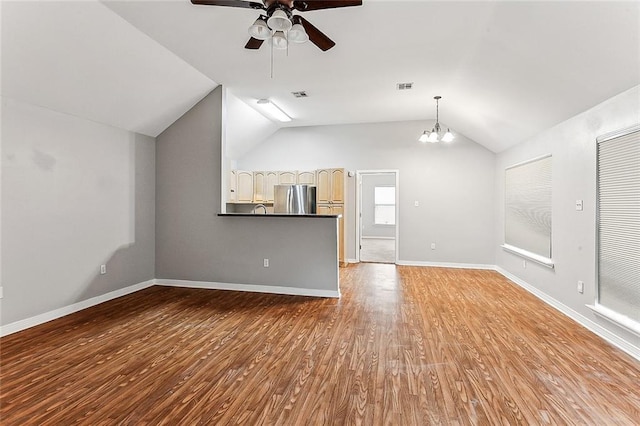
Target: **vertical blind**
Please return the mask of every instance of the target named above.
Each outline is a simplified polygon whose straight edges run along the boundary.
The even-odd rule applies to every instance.
[[[551,230],[552,220],[551,216],[552,202],[552,156],[546,156],[507,168],[505,172],[505,244],[545,258],[551,258]]]
[[[598,230],[598,304],[640,323],[640,130],[635,129],[615,137],[599,139],[597,145],[598,208],[597,212]]]

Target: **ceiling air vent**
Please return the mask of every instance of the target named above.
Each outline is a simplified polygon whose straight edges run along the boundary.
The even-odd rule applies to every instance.
[[[293,96],[297,98],[304,98],[308,97],[306,91],[295,91],[297,92],[292,92]]]
[[[414,82],[410,82],[408,83],[397,83],[396,87],[398,91],[399,90],[408,90],[412,89],[413,83]]]

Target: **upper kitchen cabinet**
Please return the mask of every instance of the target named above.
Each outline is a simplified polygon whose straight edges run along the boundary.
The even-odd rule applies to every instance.
[[[297,172],[293,171],[282,171],[278,172],[278,184],[287,184],[291,185],[297,183]]]
[[[315,185],[316,183],[316,172],[314,171],[298,171],[297,174],[297,178],[296,183],[299,184]]]
[[[274,187],[278,182],[278,173],[273,171],[253,171],[253,197],[252,201],[255,203],[273,203],[274,199]]]
[[[254,190],[254,179],[253,172],[247,171],[236,170],[235,172],[232,172],[231,179],[233,182],[234,178],[235,173],[235,201],[231,202],[244,203],[249,203],[253,202]],[[234,186],[232,181],[231,183],[230,187]]]
[[[345,199],[344,178],[344,169],[341,168],[337,169],[320,169],[316,171],[317,197],[317,204],[330,203],[343,204]]]

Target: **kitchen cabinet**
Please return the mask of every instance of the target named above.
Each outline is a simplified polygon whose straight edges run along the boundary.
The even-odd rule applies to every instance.
[[[249,203],[253,202],[254,190],[254,179],[253,172],[247,171],[235,170],[236,180],[236,191],[235,202],[240,203]]]
[[[278,184],[296,184],[297,182],[297,172],[293,171],[281,171],[279,172],[278,173]]]
[[[316,171],[317,197],[317,213],[327,215],[343,215],[339,220],[339,233],[338,244],[339,262],[341,266],[346,265],[345,252],[344,211],[345,213],[345,190],[344,169],[338,168],[334,169],[320,169]]]
[[[344,185],[344,169],[319,169],[316,173],[317,197],[317,204],[331,203],[344,204],[344,196],[345,192]]]
[[[278,173],[274,171],[265,172],[265,178],[264,180],[265,184],[265,188],[264,192],[265,196],[264,202],[269,203],[273,203],[275,198],[274,193],[275,187],[278,183]]]
[[[316,173],[315,171],[298,171],[297,174],[297,184],[302,184],[315,185],[316,181],[315,177]]]
[[[340,204],[330,205],[325,204],[317,206],[317,214],[322,215],[342,215],[338,220],[338,259],[340,266],[346,266],[345,251],[345,243],[344,220],[345,222],[344,213],[344,205]]]
[[[255,203],[273,203],[274,199],[274,187],[277,183],[278,179],[278,173],[271,171],[253,171],[253,196],[252,201]]]

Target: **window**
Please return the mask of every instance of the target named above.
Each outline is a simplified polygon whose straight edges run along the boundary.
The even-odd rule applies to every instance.
[[[391,186],[376,186],[374,189],[374,224],[379,225],[395,225],[395,187]]]
[[[505,171],[505,243],[502,247],[507,250],[542,264],[553,268],[551,240],[552,218],[552,155],[541,157],[509,167]]]
[[[597,212],[598,262],[596,310],[624,325],[629,325],[631,329],[640,332],[640,127],[597,138]]]

